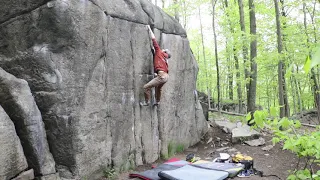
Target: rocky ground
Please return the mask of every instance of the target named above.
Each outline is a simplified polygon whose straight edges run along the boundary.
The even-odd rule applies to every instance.
[[[282,149],[281,145],[278,144],[273,147],[271,140],[272,139],[271,135],[265,132],[260,133],[254,132],[242,132],[248,129],[238,124],[238,130],[233,130],[237,128],[237,124],[226,123],[229,125],[222,125],[218,123],[212,123],[210,130],[204,139],[193,147],[188,148],[182,153],[177,154],[173,156],[184,160],[187,154],[192,153],[204,160],[212,160],[217,157],[223,152],[228,153],[231,155],[239,152],[254,157],[254,167],[258,170],[263,171],[264,175],[269,177],[252,176],[246,179],[257,180],[266,179],[271,180],[280,178],[267,175],[275,175],[284,180],[290,174],[289,171],[295,169],[297,165],[298,159],[293,153]],[[160,160],[155,163],[137,167],[134,171],[139,172],[150,169],[152,165],[162,164],[164,160]],[[253,135],[245,138],[247,139],[257,139],[253,141],[246,142],[235,133],[245,134],[249,134]],[[118,180],[124,180],[128,179],[129,171],[118,176]],[[236,180],[242,178],[236,177]],[[319,166],[315,168],[319,168]]]

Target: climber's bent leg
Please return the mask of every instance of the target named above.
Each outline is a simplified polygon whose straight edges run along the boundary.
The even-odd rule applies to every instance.
[[[140,105],[144,105],[145,106],[149,105],[150,101],[150,91],[152,87],[156,87],[161,84],[162,84],[158,77],[157,75],[157,77],[153,79],[149,82],[143,86],[144,90],[145,102],[141,102]]]
[[[160,84],[156,87],[155,97],[156,101],[157,102],[153,105],[158,105],[161,99],[161,94],[163,85],[168,81],[169,75],[167,73],[163,72],[159,72],[158,74],[160,75],[158,75],[159,81],[162,83]]]

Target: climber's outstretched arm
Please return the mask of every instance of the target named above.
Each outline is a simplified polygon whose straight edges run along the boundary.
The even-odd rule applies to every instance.
[[[152,39],[155,39],[155,36],[151,29],[149,25],[147,25],[148,28]]]
[[[150,33],[151,39],[152,37],[153,45],[154,47],[156,52],[160,50],[160,47],[157,42],[154,34],[151,29],[149,25],[147,25],[148,28]]]

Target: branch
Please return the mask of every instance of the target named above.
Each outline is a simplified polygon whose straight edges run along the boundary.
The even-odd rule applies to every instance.
[[[224,111],[220,111],[216,109],[210,109],[207,111],[216,112],[221,112],[223,114],[233,115],[236,116],[247,116],[245,114],[241,114],[237,113]]]
[[[317,128],[317,126],[315,125],[303,123],[301,123],[301,125],[314,128]]]

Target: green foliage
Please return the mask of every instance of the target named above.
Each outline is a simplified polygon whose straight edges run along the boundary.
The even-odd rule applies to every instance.
[[[111,168],[107,168],[103,170],[104,177],[108,179],[109,180],[113,180],[117,179],[117,171],[116,173],[115,169]]]
[[[182,144],[176,144],[172,142],[170,142],[168,146],[168,157],[171,157],[175,155],[176,153],[180,153],[184,151],[185,146]]]
[[[275,112],[270,110],[270,114],[266,111],[257,111],[254,113],[254,117],[253,121],[255,122],[255,127],[264,128],[268,128],[273,132],[274,136],[272,140],[273,144],[281,142],[283,143],[283,149],[288,150],[296,154],[298,158],[306,158],[307,160],[306,165],[304,169],[295,169],[293,173],[287,179],[320,179],[319,175],[320,171],[314,174],[312,174],[309,168],[312,164],[320,160],[320,131],[310,132],[297,132],[301,126],[300,121],[294,120],[290,120],[287,118],[282,118],[280,119],[276,118],[272,119],[268,119],[268,115],[271,115],[271,112]]]
[[[176,148],[176,153],[182,153],[183,152],[185,148],[183,144],[178,144]]]
[[[308,74],[311,69],[320,64],[320,47],[318,47],[315,52],[311,59],[310,60],[310,56],[307,56],[306,63],[305,61],[304,67],[304,71]]]

